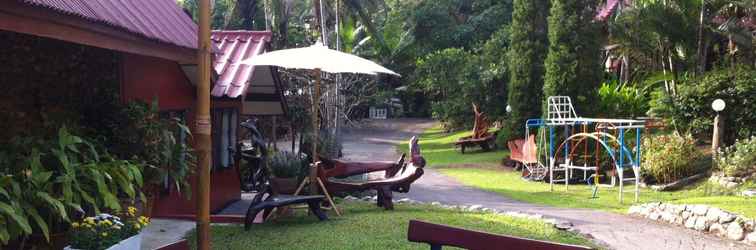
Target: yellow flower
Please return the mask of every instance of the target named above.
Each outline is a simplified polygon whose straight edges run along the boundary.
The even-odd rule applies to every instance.
[[[74,228],[78,228],[79,227],[79,223],[75,222],[74,222],[70,225]]]
[[[128,212],[128,215],[131,216],[135,216],[135,215],[137,211],[137,209],[135,207],[131,206],[127,208]]]
[[[101,235],[104,237],[107,237],[109,235],[105,232],[104,231]]]
[[[141,228],[140,224],[134,224],[134,228],[136,229],[140,229]]]

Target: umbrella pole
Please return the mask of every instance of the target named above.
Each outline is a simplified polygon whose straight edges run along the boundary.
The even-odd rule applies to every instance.
[[[313,127],[312,140],[312,156],[313,164],[319,161],[319,155],[317,150],[319,142],[319,108],[320,94],[321,74],[321,69],[317,68],[314,70],[315,78],[315,83],[313,91],[312,106],[312,123]],[[315,181],[317,177],[317,169],[313,166],[310,170],[310,190],[312,195],[318,194],[318,183]]]

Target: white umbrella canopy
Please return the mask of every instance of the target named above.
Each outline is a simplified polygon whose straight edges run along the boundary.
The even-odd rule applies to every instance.
[[[318,43],[309,47],[279,50],[266,53],[240,62],[240,64],[255,65],[277,66],[286,68],[309,69],[319,69],[325,72],[334,73],[354,73],[374,75],[381,73],[399,76],[400,75],[372,61],[350,54],[330,49],[322,44]]]
[[[315,77],[315,82],[313,96],[314,100],[320,100],[320,93],[321,71],[332,73],[354,73],[374,75],[381,73],[399,76],[396,72],[390,70],[372,61],[350,54],[331,49],[319,43],[308,47],[279,50],[266,53],[240,62],[242,64],[257,66],[274,66],[297,69],[306,69],[313,70]],[[313,138],[312,142],[317,142],[319,131],[318,127],[319,121],[318,113],[319,105],[313,102],[312,111],[313,133]],[[313,194],[317,192],[317,187],[316,180],[319,182],[315,168],[311,168],[309,177],[310,183],[310,188]],[[312,143],[312,154],[313,162],[317,162],[319,157],[317,153],[317,147],[318,143]],[[323,185],[324,192],[329,201],[334,208],[335,207]],[[337,214],[339,214],[338,209],[335,209]]]

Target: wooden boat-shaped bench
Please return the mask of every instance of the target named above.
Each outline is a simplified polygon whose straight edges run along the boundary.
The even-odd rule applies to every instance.
[[[490,126],[487,118],[485,114],[479,111],[478,105],[473,104],[473,111],[475,115],[473,131],[472,135],[463,137],[458,139],[454,144],[461,149],[461,153],[464,154],[467,147],[479,146],[484,151],[488,151],[492,149],[496,149],[496,140],[497,132],[490,133],[489,130]]]
[[[392,192],[400,192],[405,193],[410,190],[410,185],[424,174],[425,159],[421,156],[417,138],[413,137],[410,142],[410,158],[408,162],[404,164],[404,155],[396,162],[359,162],[337,161],[333,160],[329,161],[316,163],[318,176],[328,191],[332,193],[341,192],[349,192],[371,190],[376,190],[377,194],[377,205],[388,210],[393,209]],[[374,172],[377,171],[386,171],[384,177],[376,180],[355,181],[339,180],[339,178]]]

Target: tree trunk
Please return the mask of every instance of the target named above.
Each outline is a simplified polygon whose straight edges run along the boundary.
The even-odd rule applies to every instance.
[[[705,5],[705,0],[701,0],[701,6],[699,18],[699,23],[697,39],[697,58],[698,62],[697,66],[696,75],[699,75],[703,73],[705,69],[706,61],[704,39],[704,25],[705,9],[706,3]]]

